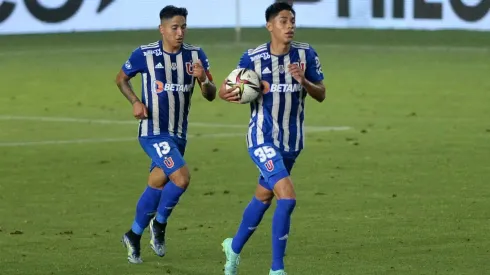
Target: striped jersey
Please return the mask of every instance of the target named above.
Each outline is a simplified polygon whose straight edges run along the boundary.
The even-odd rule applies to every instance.
[[[265,143],[272,144],[278,149],[284,152],[299,152],[304,146],[304,120],[305,98],[307,93],[299,83],[288,72],[288,64],[296,64],[304,70],[306,79],[314,83],[324,79],[321,65],[318,55],[308,43],[292,42],[289,53],[280,56],[272,55],[270,51],[270,43],[263,44],[254,49],[247,50],[241,58],[238,67],[252,69],[260,76],[262,81],[266,81],[268,87],[265,94],[250,104],[251,108],[251,115],[247,137],[247,143],[249,148],[261,145]]]
[[[209,70],[209,62],[205,54],[201,48],[184,43],[178,53],[168,53],[163,50],[163,43],[161,40],[156,42],[141,46],[135,49],[129,58],[121,68],[128,76],[133,77],[139,73],[141,74],[142,86],[142,92],[141,99],[148,109],[148,118],[140,121],[138,135],[140,137],[165,135],[176,136],[176,137],[186,139],[188,123],[188,117],[191,105],[191,98],[196,80],[192,75],[192,63],[200,59],[207,73]]]

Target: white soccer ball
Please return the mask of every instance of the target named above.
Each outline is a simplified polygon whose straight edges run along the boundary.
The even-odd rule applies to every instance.
[[[252,70],[243,68],[239,68],[232,71],[228,76],[226,80],[226,89],[230,89],[234,86],[238,86],[237,91],[240,98],[239,102],[242,104],[249,103],[253,101],[262,94],[261,87],[261,82],[260,78],[256,72]]]

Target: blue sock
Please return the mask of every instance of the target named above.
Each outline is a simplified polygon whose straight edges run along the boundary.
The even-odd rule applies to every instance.
[[[284,260],[283,260],[285,253],[288,236],[290,228],[291,216],[292,213],[296,204],[296,199],[277,199],[277,204],[272,223],[272,264],[271,269],[274,271],[284,269]]]
[[[270,204],[265,204],[260,201],[254,196],[244,211],[242,221],[238,230],[232,241],[232,249],[235,253],[239,254],[243,248],[245,244],[254,232],[256,228],[259,224],[262,219],[265,212],[269,208]]]
[[[160,223],[166,223],[168,218],[171,214],[173,209],[178,203],[179,199],[186,189],[179,187],[172,182],[168,182],[163,189],[157,211],[156,220]]]
[[[142,235],[143,231],[149,224],[157,209],[159,201],[161,196],[162,190],[147,186],[147,187],[141,196],[137,204],[136,210],[136,214],[135,219],[132,226],[132,231],[138,235]]]

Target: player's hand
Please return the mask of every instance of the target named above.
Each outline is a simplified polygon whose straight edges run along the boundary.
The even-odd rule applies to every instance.
[[[136,119],[146,119],[148,116],[148,112],[146,107],[142,102],[138,101],[133,104],[133,114]]]
[[[198,79],[201,83],[205,81],[207,77],[205,70],[202,64],[201,60],[198,59],[197,61],[192,64],[193,71],[192,75]]]
[[[239,90],[240,89],[238,85],[235,85],[226,90],[225,93],[221,96],[222,98],[223,99],[229,102],[236,103],[240,103],[240,99]]]
[[[305,81],[306,80],[305,78],[304,71],[296,64],[289,64],[288,66],[289,72],[294,79],[300,84],[302,85]]]

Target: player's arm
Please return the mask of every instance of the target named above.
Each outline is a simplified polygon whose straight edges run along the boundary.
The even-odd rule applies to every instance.
[[[289,71],[292,76],[299,84],[303,86],[303,87],[311,97],[320,102],[324,101],[326,94],[326,89],[324,85],[322,80],[310,81],[307,77],[305,73],[298,65],[294,64],[289,64]]]
[[[193,76],[196,77],[200,85],[202,94],[204,98],[205,98],[209,101],[213,101],[216,97],[216,87],[214,83],[213,84],[213,79],[211,74],[209,70],[209,61],[207,57],[204,52],[205,51],[199,50],[199,60],[193,63]]]
[[[314,49],[310,48],[306,55],[306,67],[304,71],[297,65],[289,65],[289,70],[293,77],[307,92],[310,96],[319,102],[325,101],[326,95],[326,89],[323,83],[324,76],[322,70],[321,64],[318,56]]]
[[[198,59],[199,62],[194,63],[193,66],[194,66],[193,70],[196,75],[195,75],[200,85],[202,94],[204,98],[205,98],[209,101],[213,101],[216,97],[216,87],[214,83],[213,82],[212,76],[210,72],[203,69],[201,63]]]
[[[142,119],[147,118],[147,109],[146,107],[135,94],[130,82],[130,81],[136,74],[144,71],[144,63],[142,59],[143,55],[139,49],[136,49],[122,67],[118,73],[115,81],[120,91],[133,106],[133,113],[134,117],[138,119]]]
[[[135,104],[133,103],[141,102],[139,98],[135,94],[130,82],[131,78],[130,76],[126,75],[126,73],[121,69],[117,75],[116,78],[116,83],[120,91],[133,106]]]
[[[202,80],[199,80],[201,87],[202,94],[204,98],[205,98],[209,101],[213,101],[216,97],[216,87],[214,83],[212,81],[212,77],[210,73],[206,72],[206,78]]]
[[[326,96],[326,89],[323,83],[323,81],[313,82],[310,81],[305,78],[303,82],[304,83],[300,83],[310,96],[319,102],[323,102],[325,100]]]

